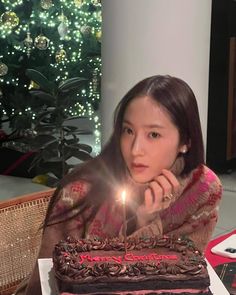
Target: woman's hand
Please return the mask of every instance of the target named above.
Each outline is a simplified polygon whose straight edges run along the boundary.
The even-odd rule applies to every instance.
[[[144,226],[151,222],[155,218],[155,214],[169,207],[171,203],[175,201],[175,196],[180,186],[179,182],[174,174],[170,170],[163,169],[162,174],[156,177],[150,182],[148,187],[144,193],[144,200],[143,204],[138,207],[137,212],[137,223],[138,227]]]

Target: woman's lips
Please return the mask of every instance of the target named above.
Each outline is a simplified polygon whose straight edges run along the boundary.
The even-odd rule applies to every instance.
[[[131,170],[135,173],[140,173],[144,171],[144,170],[148,168],[149,167],[143,164],[137,163],[132,163],[131,166]]]

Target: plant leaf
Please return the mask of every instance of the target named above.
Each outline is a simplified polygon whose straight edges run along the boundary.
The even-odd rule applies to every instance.
[[[74,144],[75,146],[78,142],[78,140],[76,137],[74,138],[65,139],[65,142],[67,146],[72,146],[72,148]]]
[[[63,130],[70,132],[73,132],[79,129],[77,128],[79,127],[67,125],[63,125]]]
[[[81,86],[81,82],[83,82],[87,81],[87,79],[82,77],[74,77],[76,78],[72,78],[67,80],[66,81],[61,83],[58,88],[61,91],[67,91],[71,89],[76,88],[80,86]]]
[[[61,179],[62,175],[62,162],[41,162],[39,166],[38,165],[39,171],[42,174],[46,173],[50,173],[50,172],[54,174],[58,179]],[[65,164],[65,172],[67,173],[69,168],[67,164]]]
[[[42,73],[36,70],[32,69],[27,69],[26,72],[26,74],[28,77],[39,85],[41,89],[45,90],[46,92],[53,93],[54,87],[54,83],[49,81]]]
[[[48,106],[54,106],[55,102],[54,96],[53,95],[42,90],[32,90],[29,92],[34,100],[38,99],[42,100],[40,101],[37,100],[36,102],[40,103],[42,105],[46,104]]]
[[[73,157],[75,157],[80,160],[85,161],[90,160],[88,159],[92,159],[92,157],[89,153],[79,150],[74,150],[73,153]]]
[[[57,140],[53,135],[47,134],[41,134],[37,136],[36,136],[33,141],[31,145],[32,147],[37,149],[41,149],[45,148],[50,144],[57,141]]]
[[[77,150],[83,150],[87,152],[87,153],[91,153],[92,151],[92,147],[86,144],[82,144],[78,143],[77,144],[73,144],[71,147]]]

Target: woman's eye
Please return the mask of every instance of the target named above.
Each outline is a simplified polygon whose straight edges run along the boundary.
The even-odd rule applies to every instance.
[[[127,127],[123,127],[123,133],[132,134],[133,134],[133,132],[131,128]]]
[[[149,135],[150,138],[159,138],[160,136],[161,135],[157,132],[150,132]]]

